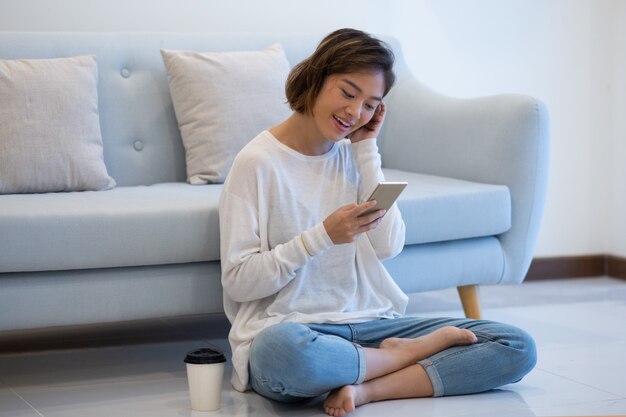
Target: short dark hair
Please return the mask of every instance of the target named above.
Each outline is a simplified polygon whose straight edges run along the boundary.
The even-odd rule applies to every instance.
[[[325,37],[320,43],[312,55],[298,64],[291,70],[286,83],[286,96],[291,109],[301,114],[310,114],[316,99],[327,77],[336,74],[365,71],[369,70],[382,73],[385,81],[384,95],[388,94],[396,79],[393,69],[395,57],[390,47],[384,42],[360,30],[345,28],[333,32]]]

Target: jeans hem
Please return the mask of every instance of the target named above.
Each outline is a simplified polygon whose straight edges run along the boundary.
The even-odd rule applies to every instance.
[[[355,382],[355,386],[361,384],[365,381],[366,375],[366,362],[364,348],[357,344],[353,344],[357,352],[359,364],[358,362],[358,376]]]
[[[440,376],[437,370],[432,361],[428,360],[424,360],[417,363],[422,366],[426,372],[431,382],[433,389],[433,397],[441,397],[444,395],[443,384]]]

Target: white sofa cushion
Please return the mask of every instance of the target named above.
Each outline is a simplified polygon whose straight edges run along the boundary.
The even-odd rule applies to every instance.
[[[245,51],[202,53],[196,52],[161,50],[168,76],[169,86],[175,112],[185,149],[188,182],[192,184],[222,183],[229,171],[235,156],[243,146],[261,131],[281,122],[289,116],[291,112],[286,102],[284,87],[290,68],[282,46],[277,44],[260,51]]]
[[[116,183],[108,174],[104,163],[102,141],[99,121],[97,84],[98,76],[95,56],[78,56],[67,58],[28,60],[0,60],[0,193],[20,193],[101,190],[112,188]]]

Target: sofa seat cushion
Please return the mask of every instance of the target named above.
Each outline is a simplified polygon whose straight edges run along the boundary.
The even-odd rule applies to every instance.
[[[121,187],[107,191],[89,192],[6,195],[2,196],[2,207],[0,214],[0,272],[61,270],[183,263],[215,260],[219,260],[219,235],[218,204],[221,185],[194,186],[184,183],[164,183],[151,186]]]
[[[407,181],[408,185],[398,199],[398,206],[401,211],[406,227],[405,245],[446,241],[496,235],[506,232],[511,226],[511,199],[508,187],[500,185],[493,185],[389,169],[384,169],[385,179],[389,181]]]
[[[218,205],[222,184],[192,185],[184,183],[164,183],[150,186],[120,187],[108,191],[90,192],[4,195],[0,217],[0,272],[44,271],[170,264],[220,260]],[[385,178],[390,181],[408,181],[409,185],[400,196],[398,203],[406,225],[406,245],[496,235],[510,229],[510,194],[506,187],[385,169]]]

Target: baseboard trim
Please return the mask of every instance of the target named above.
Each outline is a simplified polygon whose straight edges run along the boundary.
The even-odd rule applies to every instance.
[[[626,258],[603,254],[604,255],[592,255],[557,257],[535,258],[532,262],[525,280],[535,280],[565,278],[575,278],[599,276],[608,276],[622,279],[626,279]]]
[[[613,256],[607,256],[607,275],[613,277],[622,279],[626,279],[626,258],[624,258]]]

